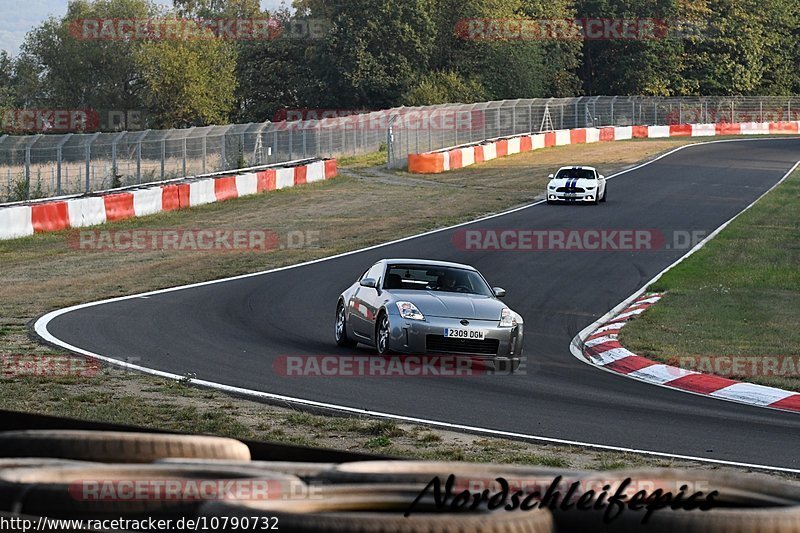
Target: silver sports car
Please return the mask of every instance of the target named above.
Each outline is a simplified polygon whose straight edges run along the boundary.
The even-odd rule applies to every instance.
[[[501,302],[506,291],[498,287],[492,288],[481,274],[471,266],[446,262],[412,259],[384,259],[376,263],[339,297],[336,310],[335,339],[339,346],[353,346],[359,342],[375,347],[380,355],[396,352],[415,354],[448,354],[472,356],[492,362],[495,368],[516,369],[523,351],[523,318]]]

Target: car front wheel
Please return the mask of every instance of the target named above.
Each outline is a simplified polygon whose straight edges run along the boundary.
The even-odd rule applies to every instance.
[[[382,313],[379,318],[376,329],[376,346],[378,354],[382,356],[390,354],[389,346],[390,332],[390,325],[387,313]]]
[[[346,315],[343,302],[340,301],[337,307],[335,327],[335,338],[337,345],[344,347],[354,347],[357,343],[349,338],[347,334],[346,323]]]
[[[603,195],[600,201],[602,202],[606,202],[607,198],[607,185],[606,188],[604,190]]]

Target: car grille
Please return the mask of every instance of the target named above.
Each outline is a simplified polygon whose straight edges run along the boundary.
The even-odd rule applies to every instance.
[[[586,189],[579,187],[560,187],[556,189],[556,192],[567,193],[584,193]]]
[[[499,344],[499,339],[486,339],[482,340],[450,338],[439,335],[426,335],[426,352],[440,352],[456,354],[479,355],[497,355]]]

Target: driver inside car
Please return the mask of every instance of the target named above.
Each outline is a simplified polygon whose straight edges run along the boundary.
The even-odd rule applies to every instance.
[[[443,291],[454,292],[456,291],[457,287],[461,286],[462,287],[466,286],[466,282],[463,278],[459,280],[460,276],[456,273],[452,272],[447,272],[440,279],[438,285],[438,289]]]

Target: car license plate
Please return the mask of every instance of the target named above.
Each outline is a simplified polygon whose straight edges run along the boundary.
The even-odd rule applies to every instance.
[[[485,336],[485,331],[481,330],[472,329],[450,328],[445,328],[444,332],[444,336],[450,338],[455,338],[477,340],[484,340]]]
[[[577,194],[573,194],[569,193],[571,194],[565,194],[564,196],[567,198],[577,198],[578,196]]]

